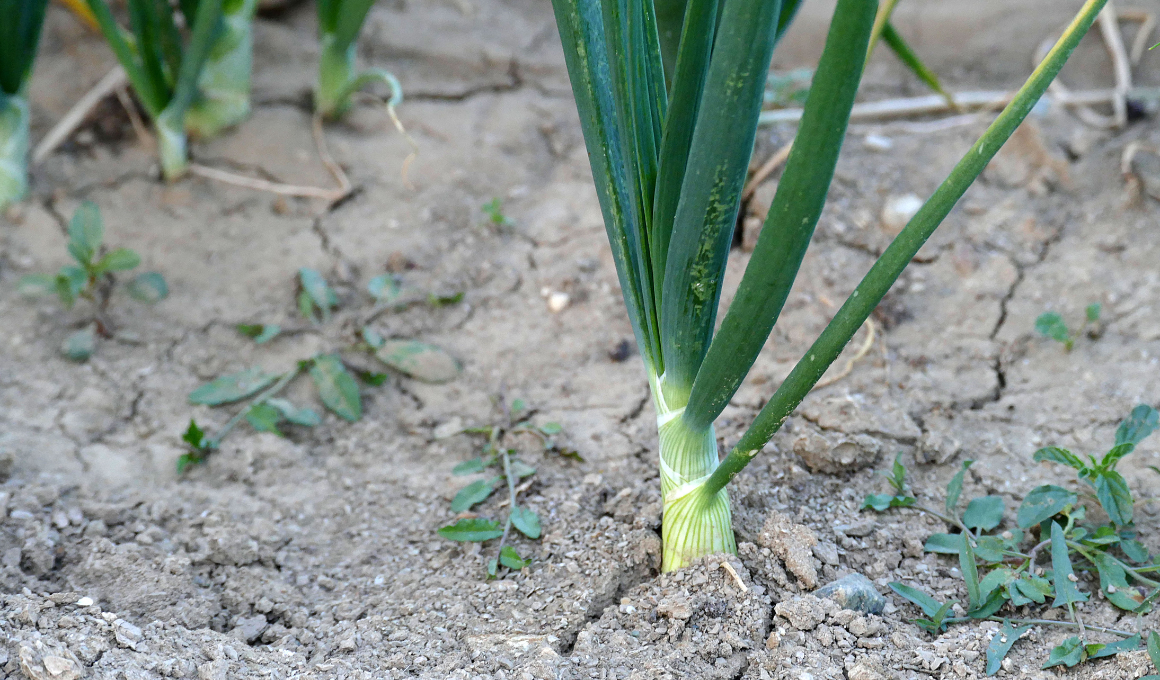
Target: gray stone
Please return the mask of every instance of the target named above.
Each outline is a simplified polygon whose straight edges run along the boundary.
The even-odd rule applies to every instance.
[[[815,592],[820,597],[828,597],[845,609],[880,615],[885,608],[886,600],[876,589],[873,583],[864,575],[857,573],[845,576],[822,587]]]
[[[248,643],[258,639],[268,626],[265,616],[260,615],[252,617],[240,617],[232,633],[244,640]]]

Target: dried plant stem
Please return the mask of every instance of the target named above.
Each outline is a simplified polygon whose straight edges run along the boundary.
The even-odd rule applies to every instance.
[[[128,83],[127,74],[121,66],[116,66],[76,102],[73,106],[44,137],[34,150],[31,159],[33,163],[39,163],[70,137],[83,122],[89,114],[104,98],[122,88]]]
[[[742,193],[742,201],[747,200],[761,183],[776,169],[785,163],[792,149],[793,144],[793,139],[779,149],[755,172],[746,185]]]

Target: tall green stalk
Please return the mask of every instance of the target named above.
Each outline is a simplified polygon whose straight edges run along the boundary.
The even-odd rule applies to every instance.
[[[245,120],[251,112],[251,83],[253,52],[253,22],[257,7],[257,0],[225,0],[222,9],[222,26],[204,63],[198,83],[198,95],[186,114],[186,130],[191,136],[202,139],[214,137],[224,130]]]
[[[713,422],[743,381],[772,330],[793,283],[823,207],[866,58],[877,11],[876,0],[839,0],[791,153],[756,248],[720,329],[714,334],[715,316],[728,252],[749,161],[771,52],[800,4],[791,0],[665,0],[655,11],[647,0],[552,0],[599,199],[626,306],[647,371],[658,421],[660,475],[663,498],[663,570],[676,569],[707,553],[735,551],[726,483],[750,461],[825,372],[925,241],[1042,94],[1107,0],[1089,0],[1056,46],[992,126],[873,267],[812,348],[789,375],[732,452],[719,464]],[[679,42],[674,45],[673,30],[678,16],[682,24]]]
[[[0,0],[0,210],[22,198],[28,188],[28,155],[30,144],[30,107],[27,95],[27,89],[42,29],[47,0]]]

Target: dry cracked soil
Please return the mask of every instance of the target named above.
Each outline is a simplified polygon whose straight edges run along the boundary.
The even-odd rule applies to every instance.
[[[1011,511],[1031,488],[1063,477],[1029,458],[1043,444],[1102,452],[1119,420],[1138,402],[1160,405],[1160,248],[1154,198],[1126,193],[1118,162],[1127,143],[1160,144],[1160,131],[1149,116],[1118,132],[1090,128],[1066,111],[1042,106],[929,242],[875,315],[877,338],[849,374],[814,392],[732,488],[740,555],[712,557],[677,573],[658,575],[660,510],[655,433],[645,380],[620,297],[548,3],[525,0],[389,0],[371,11],[359,58],[397,73],[408,94],[399,114],[420,150],[404,182],[400,167],[411,149],[378,107],[363,104],[325,134],[357,191],[332,208],[196,179],[162,185],[153,158],[112,103],[34,172],[34,195],[0,225],[0,678],[456,678],[708,678],[854,680],[982,677],[993,623],[958,625],[933,638],[910,622],[918,613],[885,586],[899,580],[943,598],[966,599],[956,561],[922,551],[923,540],[944,525],[911,511],[862,512],[864,495],[887,490],[879,472],[900,452],[920,500],[939,505],[946,481],[971,458],[963,497],[1000,494]],[[729,446],[892,236],[882,208],[899,195],[927,196],[987,123],[972,117],[952,125],[905,122],[852,124],[824,214],[785,313],[747,382],[719,420],[719,437]],[[448,385],[430,385],[398,375],[363,391],[364,418],[352,424],[327,414],[322,425],[277,436],[240,427],[207,462],[178,477],[179,436],[191,418],[216,429],[233,411],[188,404],[189,390],[218,375],[256,365],[280,371],[315,353],[348,345],[371,310],[365,282],[388,271],[416,289],[465,295],[445,307],[420,304],[372,317],[378,333],[436,343],[463,362],[463,374]],[[539,452],[533,440],[514,443],[538,470],[520,500],[543,516],[543,539],[514,541],[533,564],[494,581],[484,578],[494,547],[452,544],[434,533],[453,517],[448,502],[463,482],[450,469],[479,452],[479,438],[444,433],[497,420],[496,394],[523,398],[584,460]],[[330,181],[311,141],[308,94],[316,56],[312,8],[295,7],[258,21],[254,116],[232,133],[193,148],[199,162],[293,183],[322,185]],[[85,317],[15,294],[18,277],[65,264],[64,220],[83,199],[101,205],[110,244],[131,246],[169,279],[171,297],[151,309],[115,297],[110,315],[119,332],[82,365],[59,356],[60,341]],[[954,88],[1012,88],[1027,74],[1034,45],[1062,24],[1077,3],[937,1],[900,8],[900,25]],[[35,139],[113,65],[105,46],[60,9],[52,9],[32,90]],[[998,677],[1136,679],[1149,668],[1142,651],[1060,672],[1038,669],[1065,630],[1039,626],[1015,646]],[[296,317],[295,274],[301,266],[324,271],[342,302],[331,323],[315,328]],[[1055,309],[1074,322],[1093,301],[1104,305],[1099,338],[1082,337],[1070,353],[1033,333],[1035,316]],[[846,610],[811,590],[853,572],[864,575],[887,600],[881,615]],[[774,61],[779,69],[809,64],[826,24],[824,3],[808,8]],[[921,87],[886,54],[875,54],[863,92],[866,98],[919,94]],[[1073,87],[1107,86],[1112,72],[1099,41],[1089,36],[1064,75]],[[1121,466],[1136,496],[1153,496],[1160,441],[1154,438]],[[1157,614],[1136,619],[1095,598],[1081,610],[1090,626],[1157,628]],[[262,346],[235,333],[236,323],[280,323],[292,331]],[[1144,504],[1137,524],[1148,547],[1156,552],[1160,505]],[[789,140],[793,128],[762,128],[755,163]],[[1160,55],[1150,53],[1135,71],[1144,86],[1160,80]],[[749,257],[740,247],[729,262],[725,304]],[[509,224],[490,224],[479,206],[500,196]],[[750,215],[769,203],[776,176],[748,202]],[[300,404],[315,399],[304,383],[289,394]],[[550,293],[567,293],[564,309],[549,310]],[[499,517],[499,494],[477,511]]]

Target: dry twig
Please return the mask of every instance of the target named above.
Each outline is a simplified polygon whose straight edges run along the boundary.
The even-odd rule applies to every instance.
[[[76,131],[95,107],[106,97],[127,84],[127,76],[122,67],[117,65],[92,88],[76,102],[73,106],[44,137],[34,150],[31,160],[34,164],[40,162],[57,148]]]

